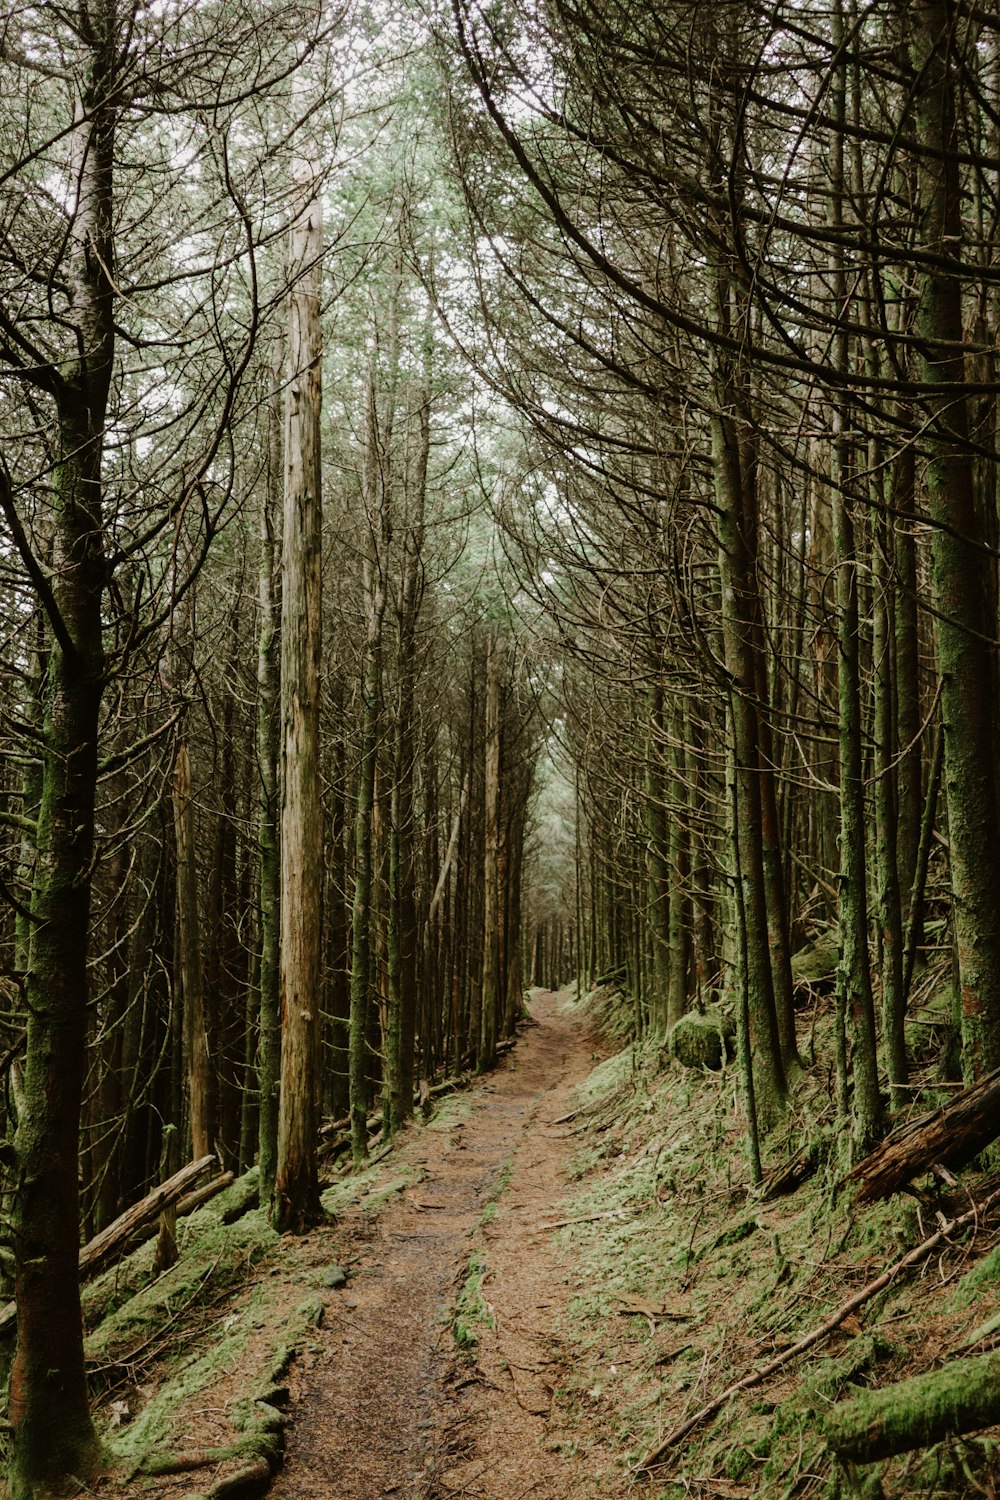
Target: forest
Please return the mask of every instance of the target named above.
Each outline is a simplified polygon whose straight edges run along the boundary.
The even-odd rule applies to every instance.
[[[333,0],[9,0],[0,13],[0,1295],[0,1431],[10,1500],[83,1493],[326,1495],[336,1500],[732,1496],[993,1496],[1000,1476],[1000,9],[990,0]],[[338,1420],[311,1456],[308,1421],[344,1396]],[[372,1301],[381,1274],[402,1325]]]

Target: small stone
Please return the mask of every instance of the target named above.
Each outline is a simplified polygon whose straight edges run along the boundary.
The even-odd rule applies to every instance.
[[[334,1265],[326,1274],[323,1278],[323,1285],[332,1289],[340,1289],[346,1286],[348,1281],[348,1275],[346,1270],[342,1266]]]
[[[355,1309],[358,1307],[358,1303],[356,1299],[345,1299],[345,1306],[349,1309]]]

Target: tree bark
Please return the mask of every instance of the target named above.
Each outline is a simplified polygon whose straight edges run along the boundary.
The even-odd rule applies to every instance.
[[[260,1204],[269,1209],[274,1196],[277,1154],[280,1081],[281,1023],[280,949],[281,862],[278,828],[279,795],[278,718],[280,695],[280,601],[276,599],[278,576],[281,477],[283,469],[278,374],[276,367],[269,409],[268,432],[268,467],[261,502],[259,533],[260,546],[256,740],[258,845],[259,851],[259,1039],[257,1063],[259,1102],[258,1143]]]
[[[53,556],[47,608],[53,636],[44,684],[41,735],[42,770],[31,908],[32,927],[23,993],[28,1019],[23,1101],[14,1141],[18,1186],[12,1216],[19,1336],[10,1380],[9,1413],[14,1430],[10,1479],[11,1500],[30,1500],[60,1487],[70,1475],[87,1483],[99,1463],[100,1448],[88,1409],[78,1271],[79,1220],[78,1161],[88,1006],[88,962],[99,716],[106,667],[102,638],[102,606],[108,568],[103,543],[103,446],[115,340],[112,278],[117,45],[115,7],[99,3],[87,28],[85,78],[76,99],[71,141],[75,192],[66,253],[67,319],[75,336],[74,354],[53,374],[59,445],[53,487]]]
[[[299,205],[291,237],[292,292],[290,302],[284,470],[281,638],[282,787],[281,826],[281,1075],[273,1223],[278,1230],[305,1231],[320,1215],[317,1169],[318,1083],[322,957],[323,830],[319,755],[322,529],[320,442],[321,402],[321,344],[320,305],[323,240],[321,200],[313,164],[300,158],[295,167]]]
[[[477,1068],[481,1073],[495,1063],[498,1023],[498,1008],[502,998],[500,987],[500,910],[499,873],[501,733],[500,724],[499,641],[492,630],[487,639],[486,656],[486,704],[484,782],[485,815],[483,855],[484,900],[483,919],[483,949],[480,1018],[477,1058]]]
[[[211,1150],[213,1121],[212,1112],[212,1083],[202,970],[196,835],[190,757],[187,741],[183,737],[176,752],[173,788],[173,802],[176,857],[176,908],[179,953],[178,963],[183,1001],[184,1046],[189,1102],[192,1154],[196,1157],[206,1156]]]
[[[915,109],[917,139],[924,152],[918,167],[923,247],[934,260],[923,269],[917,325],[923,380],[934,392],[922,401],[926,423],[928,509],[933,526],[932,564],[937,652],[940,675],[954,926],[962,1002],[965,1066],[974,1078],[1000,1065],[1000,903],[996,899],[996,856],[1000,843],[1000,812],[998,808],[995,618],[990,618],[991,576],[976,511],[963,352],[963,315],[959,250],[963,238],[962,189],[957,151],[958,81],[964,65],[949,5],[943,0],[914,0],[911,50],[918,90]]]

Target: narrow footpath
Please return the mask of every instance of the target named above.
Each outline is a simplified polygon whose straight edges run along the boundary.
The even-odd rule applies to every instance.
[[[292,1413],[285,1464],[270,1491],[275,1500],[451,1500],[457,1496],[489,1500],[612,1500],[624,1482],[610,1449],[561,1392],[569,1370],[558,1329],[576,1282],[545,1224],[558,1220],[574,1143],[559,1119],[572,1109],[571,1092],[595,1064],[595,1045],[576,1017],[562,1012],[551,993],[532,998],[534,1021],[496,1071],[424,1128],[415,1129],[393,1158],[408,1181],[375,1216],[361,1199],[340,1217],[334,1233],[340,1257],[352,1273],[347,1287],[329,1302],[323,1326],[292,1374]],[[457,1341],[453,1316],[457,1300],[464,1331]]]

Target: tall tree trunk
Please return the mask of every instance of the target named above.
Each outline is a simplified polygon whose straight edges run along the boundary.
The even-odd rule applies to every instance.
[[[177,965],[182,995],[184,1023],[184,1053],[189,1101],[192,1153],[197,1160],[211,1152],[213,1130],[212,1083],[202,966],[196,831],[189,748],[186,739],[182,738],[176,753],[172,791],[176,857],[176,906],[178,945]],[[180,1128],[180,1119],[174,1122]]]
[[[354,823],[354,895],[352,911],[349,1043],[349,1074],[352,1153],[356,1164],[367,1156],[366,1121],[370,1094],[367,1059],[373,973],[371,931],[373,859],[373,830],[379,713],[382,684],[383,625],[386,602],[385,557],[367,555],[364,561],[364,592],[367,616],[361,680],[362,719],[360,732],[358,788]],[[363,485],[373,538],[385,543],[389,526],[389,503],[383,449],[388,433],[379,430],[374,368],[370,371],[366,403],[366,432]]]
[[[321,201],[313,163],[299,158],[295,170],[299,204],[291,238],[292,292],[290,302],[284,469],[285,474],[282,554],[281,670],[282,765],[281,822],[281,1073],[274,1208],[275,1228],[303,1232],[320,1214],[317,1168],[318,1120],[318,1079],[322,969],[323,830],[319,750],[321,631],[322,519],[320,443],[321,403],[321,347],[320,304],[323,240]]]
[[[852,1021],[854,1085],[852,1115],[852,1141],[856,1159],[865,1154],[880,1133],[882,1110],[878,1087],[876,1027],[868,944],[868,906],[865,798],[861,712],[860,627],[858,594],[859,564],[849,486],[853,457],[844,402],[837,400],[832,411],[831,496],[838,639],[840,850],[840,959],[837,972],[837,1002],[841,1014]],[[844,151],[847,102],[846,62],[838,64],[833,106],[836,122],[833,135],[831,216],[835,232],[842,235],[846,187]],[[846,324],[849,308],[846,271],[841,250],[835,250],[833,270],[835,305],[841,322],[834,336],[833,363],[843,376],[848,375],[850,354]],[[839,55],[843,45],[843,0],[837,0],[833,17],[833,46]]]
[[[723,631],[727,667],[731,684],[731,721],[734,757],[734,831],[738,853],[735,876],[739,886],[741,954],[740,963],[744,978],[757,1119],[764,1130],[775,1123],[785,1108],[787,1086],[775,1005],[767,913],[759,771],[761,761],[754,653],[755,582],[745,521],[739,453],[734,421],[722,414],[713,418],[713,468],[718,506],[719,562],[723,601]]]
[[[958,150],[958,82],[964,65],[951,7],[943,0],[913,0],[911,46],[916,80],[916,134],[923,151],[919,169],[923,247],[933,259],[922,270],[917,326],[923,379],[933,392],[924,399],[928,503],[932,524],[932,568],[943,731],[954,926],[962,1002],[965,1065],[975,1078],[1000,1065],[1000,903],[996,898],[996,862],[999,843],[995,635],[997,621],[990,617],[991,575],[977,520],[964,365],[960,250],[963,237],[962,196]]]
[[[258,1143],[260,1206],[270,1208],[274,1194],[277,1156],[281,1041],[280,937],[281,865],[278,826],[279,799],[278,722],[280,687],[278,568],[282,455],[279,368],[274,371],[268,418],[268,459],[266,481],[262,491],[259,524],[260,554],[258,588],[257,710],[255,731],[257,778],[257,834],[259,854],[259,1036],[257,1066],[259,1102]],[[280,344],[275,359],[280,363]]]
[[[108,567],[103,544],[103,444],[114,353],[113,268],[113,177],[116,70],[115,8],[107,0],[94,8],[88,33],[87,79],[76,101],[71,140],[75,183],[66,270],[69,286],[67,317],[76,336],[76,354],[52,374],[60,447],[53,481],[52,577],[38,576],[52,637],[43,696],[41,785],[31,903],[32,927],[24,996],[28,1019],[23,1099],[13,1143],[19,1187],[12,1214],[18,1335],[9,1393],[9,1416],[14,1429],[10,1482],[11,1500],[33,1500],[74,1481],[90,1481],[101,1453],[88,1408],[78,1270],[79,1228],[78,1158],[88,1005],[88,959],[100,703],[105,679],[101,608]]]
[[[486,719],[485,723],[483,876],[484,886],[482,977],[477,1067],[481,1073],[495,1063],[500,992],[500,908],[499,877],[501,730],[500,722],[499,641],[492,631],[488,636],[486,651]]]
[[[406,487],[409,510],[404,541],[398,617],[398,696],[393,752],[393,782],[391,794],[389,866],[389,1025],[386,1040],[386,1091],[384,1125],[386,1138],[413,1113],[418,948],[417,944],[416,861],[414,832],[415,706],[417,663],[417,625],[422,593],[421,577],[427,473],[430,445],[430,392],[428,380],[418,394],[416,449]]]
[[[653,946],[653,980],[651,1006],[651,1023],[657,1031],[664,1032],[670,1022],[669,1005],[671,978],[670,918],[671,914],[671,890],[663,765],[663,694],[662,681],[658,669],[646,693],[649,723],[645,762],[645,792],[643,803],[647,900],[647,922]]]

